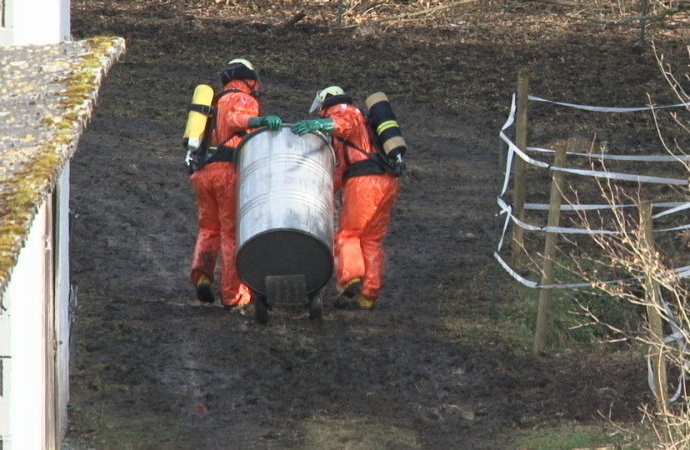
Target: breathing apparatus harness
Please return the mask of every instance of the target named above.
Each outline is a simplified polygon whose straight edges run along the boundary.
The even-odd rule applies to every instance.
[[[219,144],[214,145],[210,145],[210,140],[215,129],[218,110],[216,105],[219,99],[226,94],[233,93],[244,92],[238,89],[229,89],[216,94],[212,106],[195,104],[190,104],[188,109],[192,111],[196,111],[208,116],[209,120],[205,136],[197,150],[189,155],[185,161],[191,172],[198,170],[207,164],[213,162],[235,162],[236,147],[225,145],[229,140],[236,136],[243,136],[247,134],[244,130],[235,133]]]
[[[346,154],[348,166],[343,175],[343,179],[346,179],[360,176],[371,175],[379,175],[387,173],[392,173],[397,177],[402,173],[392,165],[383,155],[378,152],[368,152],[363,149],[352,142],[346,139],[335,137],[338,140],[350,147],[366,155],[369,158],[352,164]]]
[[[393,173],[396,177],[402,175],[403,167],[390,160],[387,157],[367,115],[361,108],[357,108],[367,122],[367,127],[370,140],[374,143],[375,152],[368,152],[349,140],[335,136],[335,139],[367,156],[367,159],[353,163],[350,162],[346,152],[345,156],[348,166],[343,175],[344,180],[350,178],[369,175],[379,175],[387,173]],[[342,94],[327,97],[323,102],[322,109],[342,103],[352,105],[353,101],[352,97]]]

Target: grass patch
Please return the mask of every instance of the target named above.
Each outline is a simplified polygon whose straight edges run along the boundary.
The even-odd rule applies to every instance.
[[[316,417],[305,424],[308,445],[304,448],[324,450],[333,449],[363,449],[384,448],[419,449],[424,448],[414,431],[382,423],[380,419],[365,417],[352,417],[340,420],[329,417]]]
[[[577,347],[598,351],[602,350],[602,344],[620,340],[621,336],[614,333],[610,327],[635,333],[641,328],[644,312],[633,305],[603,291],[590,288],[552,289],[551,296],[550,325],[546,348],[550,351],[557,351],[567,348]],[[507,322],[505,329],[512,328],[511,336],[522,342],[528,341],[531,347],[534,339],[541,289],[527,287],[511,279],[505,284],[498,309],[499,319]],[[578,270],[582,273],[583,268],[565,268],[561,266],[556,269],[556,284],[581,283],[583,278],[576,279],[574,275]],[[538,280],[538,277],[530,276],[530,279]]]
[[[574,292],[554,291],[551,309],[551,322],[547,347],[551,352],[574,346],[594,350],[602,350],[602,343],[620,339],[604,323],[626,330],[639,328],[639,313],[634,306],[600,292]],[[522,295],[516,298],[512,304],[505,306],[502,312],[505,320],[513,324],[514,332],[522,339],[533,341],[536,327],[537,310],[539,301],[539,290],[521,287],[517,289]],[[584,308],[603,322],[598,324],[585,314]]]
[[[70,427],[81,430],[79,442],[67,442],[72,448],[93,448],[126,450],[130,449],[155,448],[195,448],[196,443],[188,437],[190,434],[181,423],[176,422],[170,417],[150,412],[146,414],[131,415],[131,411],[113,411],[103,408],[94,413],[97,409],[90,408],[88,413],[77,408],[70,411]]]
[[[641,434],[630,431],[625,431],[599,426],[568,425],[555,428],[547,428],[515,431],[506,438],[506,448],[567,450],[576,449],[625,449],[632,450],[654,448],[653,440],[643,429]]]

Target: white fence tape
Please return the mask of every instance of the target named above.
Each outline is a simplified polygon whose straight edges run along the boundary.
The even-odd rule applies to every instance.
[[[566,234],[586,234],[590,235],[599,234],[618,234],[618,231],[610,230],[594,230],[587,228],[556,227],[550,226],[539,226],[530,224],[516,217],[512,213],[512,207],[499,197],[497,200],[500,210],[499,215],[508,214],[511,221],[518,226],[529,231],[539,231]]]
[[[514,93],[511,101],[511,105],[508,117],[506,121],[499,131],[499,137],[505,142],[510,140],[505,134],[505,130],[511,127],[515,120],[516,102],[516,97]],[[508,143],[508,152],[506,156],[506,163],[503,184],[499,196],[504,195],[507,190],[512,169],[513,150]]]
[[[690,107],[690,103],[684,103],[671,105],[659,106],[631,107],[606,107],[583,105],[561,102],[550,100],[535,96],[529,95],[527,99],[534,101],[543,102],[584,110],[598,112],[630,112],[649,111],[653,110],[683,107]]]
[[[568,156],[588,157],[592,159],[607,160],[629,161],[640,162],[683,162],[690,161],[690,155],[625,155],[605,153],[593,153],[571,152],[567,152]],[[529,151],[547,153],[555,153],[555,149],[528,146],[526,150]]]
[[[504,269],[510,275],[517,281],[527,287],[545,289],[565,289],[586,288],[590,288],[594,287],[593,283],[589,282],[566,284],[555,284],[543,285],[537,282],[525,278],[512,269],[508,264],[499,254],[495,252],[494,257]]]
[[[508,150],[503,184],[500,196],[504,195],[508,188],[512,166],[513,155],[517,154],[523,161],[534,166],[584,176],[642,183],[664,184],[682,186],[687,186],[689,183],[687,179],[682,179],[663,177],[656,177],[624,173],[567,168],[557,167],[531,157],[514,144],[510,138],[505,134],[505,130],[512,126],[515,120],[516,104],[516,98],[513,94],[509,116],[499,132],[499,136],[503,142],[507,144]],[[621,155],[599,154],[598,157],[603,158],[636,161],[662,162],[677,161],[690,161],[690,157],[686,155]],[[562,105],[577,107],[584,109],[597,108],[580,105],[565,104],[560,102],[554,102],[536,97],[529,99],[536,99]],[[595,154],[572,152],[567,154],[595,158]],[[530,147],[526,149],[543,152],[551,152],[555,150],[536,147]],[[681,104],[654,108],[666,108],[690,105],[690,104]],[[622,108],[602,108],[599,110],[619,110]],[[628,110],[639,110],[650,109],[646,108],[633,108]]]
[[[589,170],[566,168],[551,166],[551,170],[586,176],[590,176],[598,178],[611,179],[623,181],[631,181],[639,183],[647,183],[688,186],[688,180],[662,177],[657,177],[631,174],[603,171]]]
[[[687,179],[681,179],[662,177],[655,177],[642,175],[614,172],[557,167],[531,157],[521,150],[501,131],[500,136],[503,141],[507,143],[510,151],[517,154],[523,160],[527,163],[539,167],[584,176],[590,176],[598,178],[611,179],[623,181],[631,181],[639,183],[648,183],[687,186],[689,183]],[[504,189],[507,188],[507,184],[510,172],[506,171],[506,176],[504,182]]]
[[[596,283],[601,283],[609,285],[629,282],[641,279],[641,277],[604,281],[574,283],[556,284],[539,284],[541,283],[526,278],[521,275],[510,266],[498,252],[494,252],[493,256],[510,276],[523,285],[530,288],[547,289],[565,289],[588,288],[594,288]],[[671,271],[679,278],[686,278],[690,276],[690,266],[679,267]]]
[[[652,219],[654,219],[670,214],[690,208],[690,202],[685,202],[678,205],[674,205],[672,208],[652,216]]]
[[[500,210],[499,215],[505,214],[506,218],[494,257],[510,276],[525,286],[532,288],[549,289],[570,289],[595,287],[591,282],[543,285],[522,276],[510,267],[506,261],[498,254],[501,250],[508,226],[511,222],[525,230],[564,233],[607,234],[619,234],[617,231],[568,228],[563,227],[535,226],[520,220],[512,214],[512,207],[501,198],[507,190],[511,169],[513,154],[516,154],[526,162],[539,167],[545,167],[551,170],[578,175],[609,179],[680,186],[688,186],[688,179],[659,177],[602,171],[556,167],[530,157],[513,143],[505,134],[505,130],[514,123],[515,105],[515,95],[513,95],[509,118],[499,132],[500,137],[508,146],[508,152],[505,177],[501,192],[497,200]],[[568,152],[567,155],[586,157],[601,160],[612,160],[646,162],[688,162],[690,158],[686,155],[620,155],[605,153],[594,154],[588,153]],[[664,106],[655,106],[624,108],[591,106],[553,101],[529,95],[529,100],[548,103],[595,112],[630,112],[682,107],[689,108],[690,103],[686,103]],[[673,333],[665,338],[666,345],[677,343],[685,353],[688,342],[674,319],[675,314],[662,299]],[[672,203],[659,203],[652,206],[668,208],[652,216],[655,219],[690,209],[690,202],[676,202]],[[685,393],[685,383],[690,366],[684,363],[681,367],[677,389],[670,401],[675,402]],[[598,210],[617,207],[631,207],[637,205],[562,205],[560,210]],[[648,356],[648,383],[651,390],[656,393],[654,369],[652,365],[652,358]],[[672,270],[680,278],[690,277],[690,265]],[[655,229],[654,232],[674,231],[690,229],[689,224],[670,228]],[[538,204],[525,204],[524,209],[548,210],[550,205]],[[527,147],[526,151],[555,153],[555,150],[537,147]],[[611,284],[629,280],[615,280],[604,283]]]
[[[689,185],[688,179],[683,179],[601,171],[558,167],[531,157],[512,142],[505,132],[515,123],[516,97],[513,93],[509,115],[499,133],[500,138],[507,146],[507,151],[504,179],[497,201],[499,208],[497,216],[506,215],[494,257],[499,263],[515,280],[528,287],[546,289],[563,289],[593,287],[591,282],[564,284],[543,285],[525,278],[512,269],[500,255],[510,223],[525,230],[566,234],[620,234],[618,230],[594,230],[587,228],[556,227],[533,225],[512,215],[512,206],[502,198],[508,190],[514,155],[516,154],[525,162],[537,167],[573,174],[608,179],[679,186]],[[568,155],[581,156],[589,158],[646,162],[681,162],[690,161],[690,156],[684,155],[622,155],[603,153],[597,154],[568,152]],[[689,108],[690,103],[661,106],[653,106],[626,108],[589,106],[554,101],[530,95],[529,100],[548,103],[590,111],[603,112],[631,112],[682,107]],[[653,204],[653,208],[666,208],[653,216],[654,219],[690,209],[690,202],[662,202]],[[583,204],[579,205],[561,205],[561,211],[569,211],[600,210],[618,208],[636,208],[637,205]],[[549,204],[526,203],[523,208],[531,210],[549,210]],[[655,229],[654,232],[664,232],[690,229],[690,224],[667,228]],[[690,266],[674,269],[677,276],[682,278],[690,277]],[[527,147],[527,151],[551,153],[556,150],[538,147]],[[628,280],[612,280],[604,283],[619,283]]]
[[[619,208],[637,208],[638,204],[624,204],[620,205],[600,204],[565,204],[560,207],[561,211],[576,211],[597,210],[601,210]],[[684,202],[661,202],[652,204],[652,208],[665,207],[676,209],[675,207],[687,205],[687,208],[690,208],[690,203]],[[524,210],[550,210],[550,204],[535,203],[524,203]],[[655,218],[660,217],[667,214],[663,212],[652,217]],[[675,211],[671,211],[668,213],[677,212]]]
[[[509,184],[510,176],[512,165],[513,155],[516,153],[524,160],[538,167],[548,168],[549,165],[540,161],[534,160],[529,157],[512,142],[505,133],[505,130],[514,124],[516,107],[516,98],[513,94],[509,116],[508,118],[502,127],[499,133],[500,138],[508,145],[508,152],[506,159],[505,176],[500,196],[504,195]]]

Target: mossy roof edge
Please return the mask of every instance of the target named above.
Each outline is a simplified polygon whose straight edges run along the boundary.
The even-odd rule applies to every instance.
[[[110,69],[125,52],[125,40],[119,37],[96,37],[78,41],[73,41],[26,50],[16,48],[8,50],[3,67],[10,67],[0,77],[3,87],[3,99],[0,103],[0,132],[4,136],[0,153],[0,300],[4,293],[39,208],[53,191],[67,161],[71,159],[76,151],[79,140],[91,117],[102,81]]]

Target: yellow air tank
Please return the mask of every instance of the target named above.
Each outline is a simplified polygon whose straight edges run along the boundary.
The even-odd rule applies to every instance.
[[[208,123],[211,116],[213,99],[215,94],[214,89],[209,85],[201,84],[196,87],[194,91],[191,105],[189,106],[189,110],[183,142],[184,147],[190,151],[194,151],[198,149],[204,139]]]
[[[368,117],[374,131],[387,157],[395,159],[404,155],[406,151],[406,144],[395,116],[387,96],[382,92],[377,92],[372,94],[365,100],[365,104],[368,111]]]

